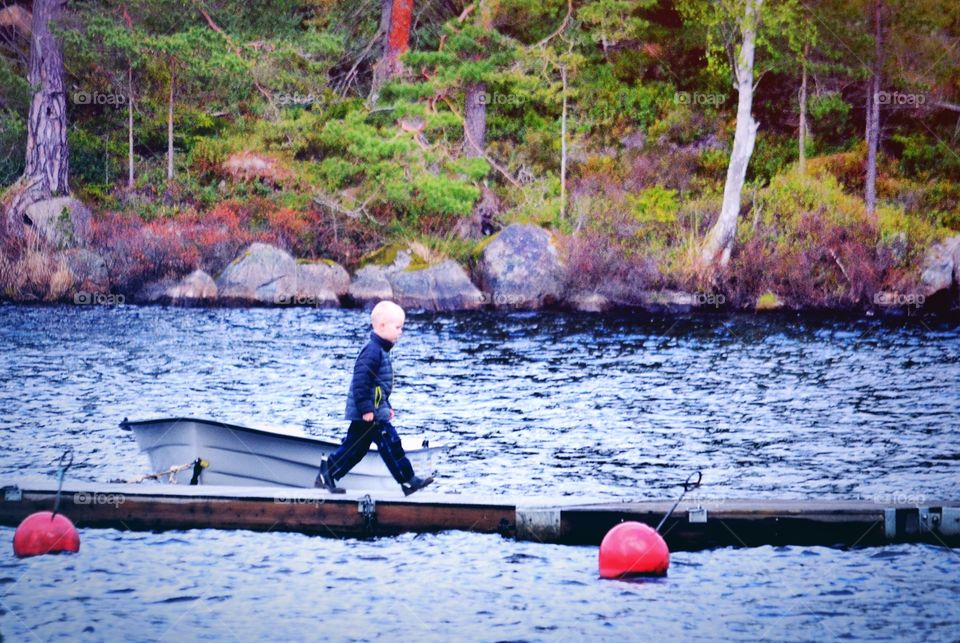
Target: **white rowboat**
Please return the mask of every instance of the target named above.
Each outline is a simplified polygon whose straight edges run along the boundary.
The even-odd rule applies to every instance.
[[[269,486],[312,488],[322,460],[338,449],[339,443],[302,434],[289,433],[279,429],[257,429],[204,419],[176,418],[130,421],[125,418],[119,427],[133,432],[140,450],[148,455],[153,472],[161,472],[202,458],[209,465],[198,472],[198,485]],[[380,458],[375,444],[369,453],[337,484],[349,490],[398,490],[399,486]],[[441,455],[447,451],[446,446],[430,446],[426,439],[402,437],[403,447],[417,475],[423,477],[435,473]],[[189,485],[195,472],[189,467],[174,474],[176,484]]]

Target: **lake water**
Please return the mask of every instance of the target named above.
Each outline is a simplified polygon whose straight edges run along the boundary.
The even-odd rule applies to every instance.
[[[703,497],[868,498],[921,504],[960,496],[960,329],[952,322],[721,316],[661,319],[546,313],[411,315],[395,352],[397,429],[454,445],[432,493],[577,494],[635,499],[672,497],[689,471],[704,471]],[[17,560],[11,553],[12,528],[0,528],[0,632],[14,640],[158,640],[179,637],[250,641],[266,638],[547,640],[625,638],[818,640],[853,637],[916,640],[960,640],[960,555],[944,548],[909,545],[847,551],[795,547],[674,553],[668,578],[640,583],[597,580],[596,547],[550,546],[456,532],[361,541],[275,533],[200,531],[153,533],[83,530],[80,555]],[[363,311],[299,309],[213,310],[118,306],[0,307],[0,406],[0,480],[51,474],[63,449],[75,450],[71,478],[103,481],[146,474],[150,465],[118,423],[125,417],[198,416],[243,424],[299,427],[311,434],[338,438],[346,427],[340,416],[353,360],[369,329]]]

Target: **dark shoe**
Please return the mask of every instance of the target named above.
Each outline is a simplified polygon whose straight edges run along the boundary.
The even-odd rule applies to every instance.
[[[336,486],[335,482],[331,475],[330,475],[328,462],[325,458],[321,464],[318,474],[314,483],[314,488],[325,488],[329,493],[340,494],[345,493],[345,489]]]
[[[405,495],[408,496],[429,485],[434,481],[434,477],[429,477],[422,479],[414,475],[408,483],[403,483],[401,487]]]

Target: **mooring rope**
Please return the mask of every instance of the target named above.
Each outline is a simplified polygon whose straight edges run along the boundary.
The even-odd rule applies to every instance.
[[[176,478],[176,474],[187,469],[193,468],[193,475],[189,485],[197,485],[200,472],[209,466],[209,461],[199,458],[191,462],[173,466],[166,470],[160,472],[145,474],[137,478],[126,480],[114,480],[110,482],[120,482],[132,484],[137,484],[150,479],[158,479],[163,476],[169,475],[168,483],[177,484]]]
[[[72,449],[68,449],[61,456],[58,463],[58,484],[53,511],[51,517],[51,521],[58,512],[61,500],[61,493],[66,470],[73,464],[73,453]],[[69,461],[64,465],[64,460],[69,454]]]
[[[687,478],[681,485],[683,487],[683,491],[676,501],[671,509],[664,516],[656,528],[656,531],[659,532],[661,528],[674,511],[686,494],[687,492],[700,486],[702,479],[702,472],[698,470],[690,474]],[[691,481],[695,474],[697,477],[696,481]]]

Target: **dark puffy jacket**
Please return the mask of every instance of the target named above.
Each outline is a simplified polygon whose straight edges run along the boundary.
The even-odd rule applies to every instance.
[[[371,332],[370,339],[360,352],[355,363],[352,380],[346,401],[345,420],[361,420],[364,413],[374,412],[376,421],[390,421],[390,410],[389,397],[393,387],[393,371],[389,355],[393,344]]]

